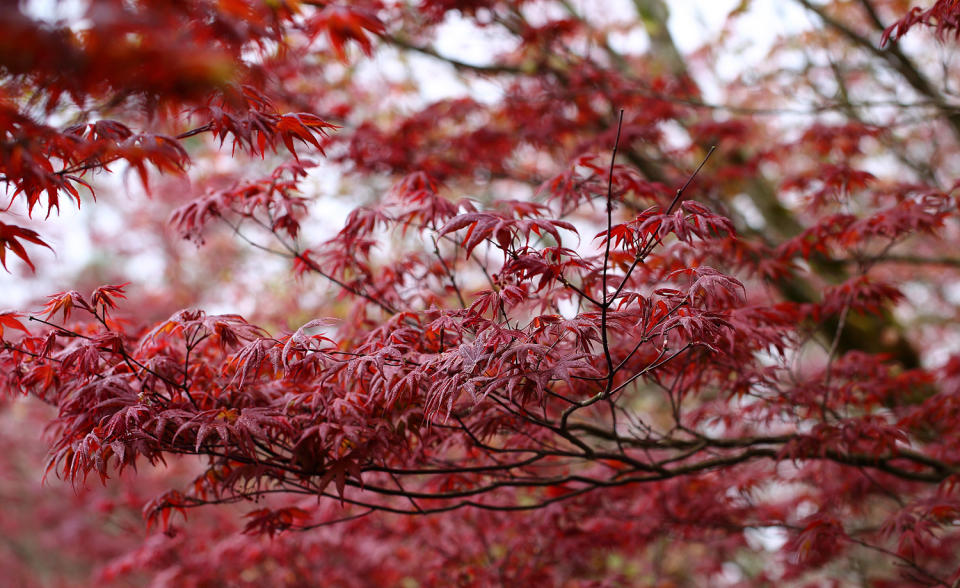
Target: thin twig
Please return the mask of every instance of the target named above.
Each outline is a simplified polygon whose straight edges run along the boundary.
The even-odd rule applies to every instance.
[[[610,162],[606,200],[606,226],[607,230],[602,271],[602,292],[600,309],[601,313],[601,342],[607,368],[607,391],[613,387],[614,369],[613,361],[609,346],[607,329],[608,313],[610,305],[607,289],[609,262],[611,246],[612,215],[613,207],[613,188],[612,184],[616,158],[621,134],[624,110],[620,109],[617,130]]]
[[[662,243],[662,237],[659,237],[655,240],[650,242],[642,251],[638,252],[630,266],[626,272],[623,279],[611,298],[611,302],[617,299],[628,282],[630,277],[638,264],[642,262],[656,246]],[[691,184],[694,179],[699,173],[716,149],[716,145],[712,145],[703,159],[697,167],[689,176],[684,184],[678,189],[674,198],[667,209],[665,215],[670,215],[685,191]]]

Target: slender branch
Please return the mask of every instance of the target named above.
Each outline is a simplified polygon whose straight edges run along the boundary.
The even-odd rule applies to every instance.
[[[849,541],[870,550],[880,553],[897,560],[920,574],[925,578],[932,581],[937,585],[950,587],[951,584],[920,566],[916,562],[889,549],[876,545],[870,543],[858,538],[844,534],[844,538]]]
[[[915,90],[920,94],[930,99],[933,104],[947,120],[956,139],[960,142],[960,112],[946,103],[942,95],[917,67],[910,58],[903,53],[896,41],[889,42],[886,47],[882,49],[876,44],[828,13],[824,7],[809,0],[794,0],[802,6],[819,17],[825,24],[859,47],[884,60]]]
[[[484,74],[510,74],[521,75],[526,73],[523,68],[501,64],[484,65],[467,63],[458,59],[440,54],[436,49],[428,46],[417,45],[407,39],[397,35],[388,35],[382,37],[389,44],[401,49],[409,50],[429,56],[449,64],[459,70],[464,70]]]
[[[322,277],[332,282],[341,288],[354,295],[365,299],[379,307],[391,315],[397,314],[397,310],[387,303],[352,286],[323,271],[314,261],[294,247],[278,237],[276,238],[288,253],[279,252],[258,244],[244,237],[239,230],[239,226],[231,223],[221,215],[221,219],[239,235],[254,246],[258,248],[274,254],[299,260],[308,268]]]
[[[292,530],[301,531],[305,531],[327,526],[331,526],[365,517],[376,511],[369,507],[366,511],[356,514],[308,525],[296,526],[289,527]]]
[[[674,198],[664,214],[668,215],[672,213],[674,208],[678,203],[683,194],[687,189],[705,165],[718,146],[712,144],[707,153],[696,168],[688,177],[685,183],[678,189]]]
[[[917,255],[905,254],[890,254],[892,255],[875,256],[860,258],[844,258],[832,260],[839,263],[850,264],[862,264],[865,262],[873,264],[881,263],[915,265],[927,265],[953,267],[960,268],[960,258],[947,256],[927,257]]]
[[[434,252],[440,262],[443,269],[449,280],[456,295],[461,308],[466,308],[466,304],[464,298],[453,273],[444,260],[440,252],[436,238],[431,238],[434,246]]]
[[[611,302],[617,299],[628,282],[637,265],[643,261],[649,255],[653,248],[662,243],[662,237],[658,237],[654,240],[650,241],[642,250],[638,252],[625,274],[623,279],[611,298]],[[702,169],[716,149],[717,145],[712,145],[709,149],[707,153],[696,168],[688,177],[686,181],[677,191],[673,199],[667,209],[665,215],[671,214],[674,208],[679,202],[683,194]]]
[[[601,343],[607,368],[607,380],[606,389],[609,390],[612,386],[615,373],[608,338],[607,326],[610,303],[609,296],[607,289],[609,262],[611,247],[612,214],[613,208],[613,177],[617,152],[621,135],[624,112],[622,108],[619,113],[618,126],[610,161],[606,199],[606,225],[607,233],[606,237],[602,270],[602,302],[600,306],[601,320]]]
[[[828,353],[827,363],[825,371],[823,396],[821,399],[821,415],[825,418],[829,405],[828,398],[833,366],[837,353],[841,337],[843,333],[851,306],[851,301],[848,296],[841,311],[833,339],[827,353]]]

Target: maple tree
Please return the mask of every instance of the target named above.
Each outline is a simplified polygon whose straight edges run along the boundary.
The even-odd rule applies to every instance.
[[[157,319],[164,305],[121,280],[50,295],[43,309],[0,312],[3,458],[22,515],[0,523],[17,557],[2,556],[19,581],[41,583],[39,550],[63,552],[63,577],[79,567],[97,581],[165,585],[440,584],[765,585],[959,586],[960,354],[956,349],[956,177],[960,124],[951,56],[960,29],[960,3],[941,0],[921,9],[901,0],[792,1],[813,25],[776,41],[758,66],[728,78],[718,73],[752,4],[744,1],[728,15],[721,33],[693,53],[679,49],[664,0],[636,0],[616,19],[576,2],[227,0],[188,2],[90,0],[75,23],[42,17],[13,2],[0,5],[0,175],[10,202],[0,221],[0,262],[8,271],[36,270],[47,243],[42,221],[67,206],[102,206],[111,171],[145,193],[123,230],[157,231],[161,217],[206,265],[194,290],[181,274],[160,298],[230,289],[212,271],[255,251],[259,270],[278,258],[295,281],[244,316],[189,307]],[[496,83],[493,100],[474,93],[428,102],[411,81],[371,80],[363,65],[414,56],[456,72],[463,84]],[[471,62],[438,50],[434,40],[450,21],[500,36],[488,62]],[[351,194],[352,212],[332,235],[318,229],[331,202],[314,184],[334,165]],[[38,423],[48,423],[50,447],[44,473],[35,470]],[[51,533],[31,524],[66,520]],[[635,32],[645,40],[641,48],[622,41]],[[43,490],[27,490],[43,474]]]

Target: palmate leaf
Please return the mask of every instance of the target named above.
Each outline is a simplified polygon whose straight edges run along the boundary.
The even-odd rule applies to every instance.
[[[45,247],[52,251],[52,249],[47,243],[42,240],[37,232],[23,227],[7,224],[0,221],[0,264],[8,271],[6,256],[8,250],[18,257],[30,267],[31,271],[37,270],[30,259],[22,242],[24,241]]]
[[[437,233],[442,236],[465,228],[469,228],[462,243],[468,255],[481,243],[489,239],[502,250],[507,251],[516,238],[522,238],[524,242],[529,243],[531,234],[539,238],[543,232],[553,237],[557,245],[562,245],[562,240],[559,229],[563,229],[576,233],[576,227],[567,221],[536,218],[525,218],[517,219],[502,213],[482,212],[469,212],[450,219]]]
[[[74,290],[70,290],[49,296],[46,304],[43,310],[47,313],[46,318],[49,319],[55,316],[58,312],[62,314],[62,321],[68,321],[72,312],[76,307],[92,313],[92,309],[84,297],[78,292]]]
[[[310,512],[298,507],[283,507],[278,509],[257,509],[249,512],[244,516],[249,519],[243,530],[244,533],[257,535],[265,534],[271,537],[278,533],[289,529],[297,525],[302,525],[312,518]]]
[[[207,120],[206,124],[198,128],[212,133],[223,146],[228,137],[232,139],[232,145],[234,152],[239,148],[261,157],[265,156],[268,150],[275,151],[281,144],[300,163],[296,147],[297,142],[310,146],[323,155],[324,148],[320,140],[326,137],[328,130],[339,128],[311,113],[281,113],[271,99],[258,89],[248,85],[227,87],[218,98],[209,100],[207,105],[195,109],[195,115],[201,120]]]
[[[98,306],[103,316],[107,316],[108,310],[113,310],[117,308],[117,299],[126,299],[125,289],[129,282],[121,284],[100,286],[93,291],[90,298],[92,308],[97,310]]]
[[[10,311],[6,311],[4,312],[0,312],[0,339],[3,339],[4,330],[5,328],[10,329],[15,329],[25,333],[29,333],[28,329],[23,324],[19,319],[19,318],[23,316],[22,314]]]
[[[919,24],[934,28],[936,35],[942,39],[946,39],[949,33],[955,37],[960,36],[960,7],[955,0],[936,0],[930,8],[913,7],[900,19],[887,27],[883,32],[880,42],[881,47],[904,36],[909,30]]]
[[[236,370],[230,382],[242,388],[246,381],[257,378],[263,370],[263,362],[269,359],[274,372],[279,370],[281,359],[285,354],[278,350],[278,343],[275,339],[257,338],[240,348],[233,356],[229,365]]]
[[[285,370],[290,369],[292,357],[301,358],[307,354],[336,346],[336,342],[321,332],[339,323],[336,319],[322,318],[312,320],[298,328],[286,341],[280,354],[280,359]]]
[[[362,7],[354,7],[330,5],[321,9],[305,23],[305,28],[314,36],[325,33],[334,52],[339,59],[346,61],[345,45],[351,41],[357,43],[366,55],[371,55],[372,49],[372,44],[367,34],[371,33],[376,35],[385,33],[385,26],[377,17],[375,13]]]
[[[705,306],[714,308],[734,306],[746,292],[744,284],[735,278],[726,275],[709,266],[701,266],[694,268],[689,268],[673,271],[668,276],[668,280],[683,275],[693,278],[686,295],[690,301]]]

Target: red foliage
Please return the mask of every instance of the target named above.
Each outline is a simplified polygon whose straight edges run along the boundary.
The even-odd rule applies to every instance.
[[[134,171],[176,233],[198,246],[199,280],[220,295],[218,308],[249,302],[249,314],[180,309],[164,320],[133,276],[93,287],[79,277],[35,311],[0,311],[0,473],[37,525],[18,515],[0,519],[0,531],[25,558],[0,557],[19,584],[72,583],[62,569],[45,578],[37,554],[80,560],[91,581],[119,585],[709,585],[957,585],[960,505],[960,371],[955,244],[960,231],[953,173],[960,137],[948,62],[939,74],[897,45],[877,48],[919,23],[933,26],[941,42],[958,29],[956,1],[908,11],[901,0],[800,3],[824,24],[773,46],[770,63],[737,79],[700,80],[727,37],[687,56],[677,49],[660,0],[634,2],[642,14],[616,23],[577,9],[580,3],[243,1],[176,2],[92,0],[77,22],[38,18],[14,2],[0,6],[0,175],[10,201],[0,222],[0,265],[37,269],[29,247],[49,247],[40,219],[12,221],[112,190],[97,181],[102,174]],[[439,61],[468,84],[493,79],[500,94],[427,101],[404,82],[377,80],[365,69],[398,53]],[[511,38],[484,63],[462,61],[430,45],[446,24],[460,22]],[[142,203],[127,211],[117,250],[149,254],[136,240]],[[352,207],[337,228],[326,188],[337,178]],[[234,248],[224,247],[222,227],[261,256],[245,271]],[[619,51],[615,34],[645,34],[650,50]],[[49,431],[46,470],[37,463],[37,422]],[[271,285],[267,269],[279,259],[295,279]],[[791,96],[814,97],[815,105],[798,111]],[[124,521],[112,535],[98,523]],[[720,91],[729,105],[703,101]]]
[[[912,28],[919,24],[934,28],[936,35],[942,39],[946,39],[948,33],[952,32],[955,39],[960,37],[960,3],[956,0],[936,0],[932,7],[925,9],[918,7],[913,7],[901,18],[884,30],[881,40],[881,46],[885,45],[890,39],[895,40],[901,38]]]

